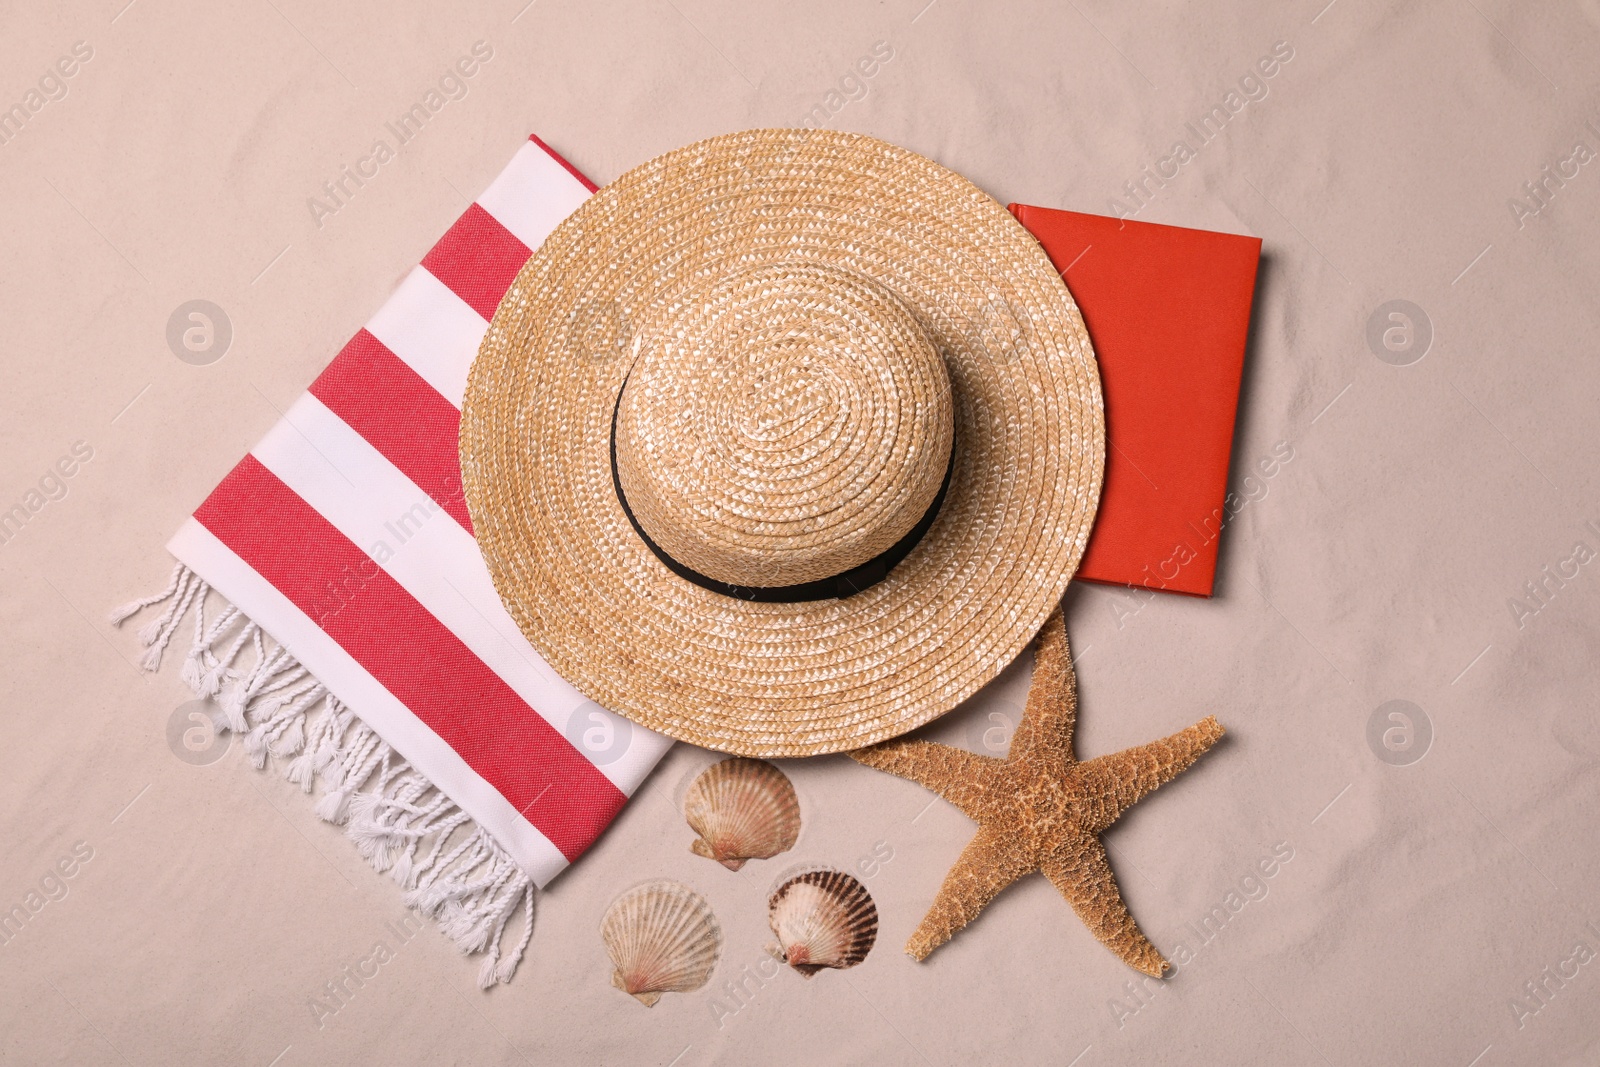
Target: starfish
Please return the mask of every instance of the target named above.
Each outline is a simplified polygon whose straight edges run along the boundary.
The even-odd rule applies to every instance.
[[[1186,769],[1224,734],[1213,716],[1164,739],[1079,763],[1075,755],[1076,683],[1062,613],[1059,606],[1043,626],[1036,644],[1034,672],[1023,715],[1004,761],[928,741],[891,741],[848,753],[858,762],[917,782],[939,794],[979,824],[979,830],[947,875],[932,907],[907,942],[906,951],[920,962],[975,917],[1006,885],[1039,870],[1055,885],[1090,931],[1127,964],[1157,979],[1170,966],[1138,928],[1123,900],[1099,837],[1128,807]]]

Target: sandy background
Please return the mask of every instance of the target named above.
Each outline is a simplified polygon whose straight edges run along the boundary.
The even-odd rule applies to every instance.
[[[1496,1],[1076,4],[906,0],[769,5],[712,0],[389,2],[108,0],[0,10],[0,106],[20,102],[84,42],[20,133],[1,144],[0,510],[27,498],[59,460],[74,471],[0,550],[6,731],[0,753],[0,906],[24,903],[58,865],[73,872],[0,950],[0,1061],[28,1064],[701,1063],[1404,1064],[1591,1064],[1600,1053],[1597,659],[1600,646],[1600,519],[1600,376],[1590,340],[1600,325],[1600,5]],[[237,744],[206,766],[182,761],[167,731],[186,695],[174,669],[141,675],[133,636],[103,624],[104,609],[165,581],[163,541],[533,131],[598,181],[693,138],[749,126],[798,124],[818,104],[832,125],[898,141],[967,174],[999,199],[1106,212],[1113,197],[1143,218],[1258,235],[1266,241],[1232,482],[1246,504],[1225,534],[1217,598],[1131,600],[1108,588],[1073,588],[1068,626],[1082,657],[1082,754],[1109,753],[1217,713],[1231,738],[1179,782],[1139,806],[1107,838],[1126,897],[1159,948],[1193,955],[1157,993],[1131,994],[1133,973],[1099,946],[1041,877],[1018,884],[925,966],[898,951],[971,831],[964,817],[915,786],[833,758],[789,765],[807,817],[798,849],[734,875],[692,855],[673,798],[710,754],[677,747],[605,838],[544,897],[530,958],[512,986],[479,993],[476,968],[431,930],[399,943],[400,897],[278,776],[251,772]],[[609,987],[597,919],[618,891],[655,875],[686,879],[709,897],[727,929],[727,954],[710,987],[646,1009]],[[884,936],[866,963],[849,972],[759,978],[766,888],[791,861],[857,865],[880,905]],[[307,204],[479,40],[494,53],[456,99],[335,213]],[[169,315],[195,298],[224,309],[232,344],[208,366],[180,362],[165,340]],[[1231,91],[1241,109],[1141,205],[1126,188]],[[931,733],[976,746],[1027,684],[1023,665]],[[383,939],[395,955],[336,1015],[318,1020],[307,1000]],[[1190,928],[1242,886],[1243,905],[1209,942]],[[1263,479],[1253,465],[1286,441],[1294,457]],[[846,78],[876,47],[893,53],[868,80]],[[1273,850],[1291,855],[1268,880],[1244,881]],[[1270,78],[1240,84],[1276,46],[1284,59]]]

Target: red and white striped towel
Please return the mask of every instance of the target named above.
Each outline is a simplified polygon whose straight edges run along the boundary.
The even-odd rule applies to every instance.
[[[525,640],[504,608],[476,546],[463,495],[457,448],[460,408],[471,363],[499,301],[530,254],[596,187],[535,137],[411,272],[388,301],[178,531],[168,546],[180,563],[167,592],[113,612],[114,622],[151,603],[169,602],[165,614],[142,630],[152,668],[191,604],[196,605],[195,637],[183,674],[202,695],[219,697],[223,727],[240,732],[259,767],[269,753],[291,758],[286,773],[310,792],[315,778],[325,785],[318,813],[342,824],[369,860],[409,889],[408,903],[434,915],[465,951],[488,951],[481,983],[508,980],[531,932],[533,895],[593,843],[671,743],[591,703],[556,674]],[[499,944],[518,910],[528,915],[520,945],[502,959]],[[230,603],[208,626],[202,612],[208,586]]]

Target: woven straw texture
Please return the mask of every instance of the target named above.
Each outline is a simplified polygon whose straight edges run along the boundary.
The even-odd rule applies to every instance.
[[[948,469],[953,430],[953,407],[944,362],[907,307],[871,279],[830,267],[778,263],[738,272],[650,327],[658,343],[647,345],[624,386],[617,425],[618,477],[636,518],[659,547],[703,575],[735,585],[791,585],[839,574],[881,554],[915,526],[933,501]]]
[[[1102,400],[1092,351],[1076,304],[1036,243],[1002,207],[964,179],[922,157],[868,137],[818,130],[756,130],[704,140],[636,167],[586,202],[532,255],[498,309],[469,377],[461,431],[462,469],[471,517],[496,587],[528,639],[567,680],[600,704],[678,739],[741,755],[779,757],[842,751],[896,736],[949,710],[999,673],[1028,643],[1058,602],[1087,542],[1098,500],[1104,451]],[[675,576],[637,536],[614,490],[610,447],[616,419],[617,472],[642,527],[679,560],[723,581],[786,585],[870,558],[917,521],[952,461],[950,484],[933,526],[886,579],[849,598],[795,603],[744,602]]]

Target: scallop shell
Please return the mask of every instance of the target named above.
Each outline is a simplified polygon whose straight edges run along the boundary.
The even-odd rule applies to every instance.
[[[770,763],[757,759],[729,758],[709,767],[691,784],[684,797],[684,811],[688,824],[700,835],[691,845],[692,852],[718,861],[731,870],[739,870],[747,859],[772,857],[793,847],[800,831],[800,810],[794,787],[786,775]]]
[[[648,882],[622,894],[610,905],[601,923],[601,934],[614,967],[612,984],[652,1007],[664,992],[685,992],[704,987],[717,960],[721,944],[721,930],[706,900],[684,884],[666,880]]]
[[[820,868],[786,879],[773,893],[769,902],[769,923],[778,940],[767,951],[808,978],[824,967],[844,969],[862,962],[874,944],[878,927],[877,910],[869,893],[857,879],[841,871]]]

